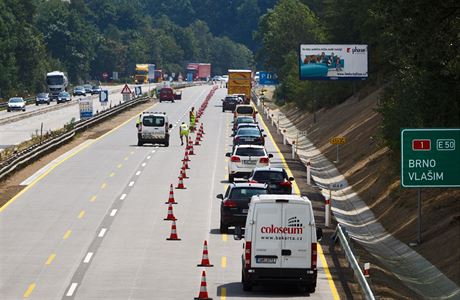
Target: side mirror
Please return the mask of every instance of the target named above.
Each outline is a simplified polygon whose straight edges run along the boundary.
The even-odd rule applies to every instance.
[[[241,227],[237,226],[236,225],[234,232],[234,240],[240,240],[242,239],[244,234],[244,231]]]
[[[268,156],[269,158],[273,158],[273,154],[268,154]]]
[[[293,181],[296,180],[292,177],[289,177],[288,179],[289,181]]]
[[[317,241],[321,241],[323,236],[323,232],[321,228],[316,228]]]
[[[215,197],[217,198],[223,200],[223,194],[219,194]]]
[[[173,127],[173,125],[171,124],[169,124],[169,129],[172,129]]]
[[[227,154],[226,152],[226,157],[231,157],[231,153],[229,151]]]

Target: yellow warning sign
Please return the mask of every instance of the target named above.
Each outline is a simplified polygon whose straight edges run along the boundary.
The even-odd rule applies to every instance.
[[[346,142],[346,138],[344,137],[334,137],[330,139],[330,143],[333,144],[337,145],[340,144],[345,144]]]

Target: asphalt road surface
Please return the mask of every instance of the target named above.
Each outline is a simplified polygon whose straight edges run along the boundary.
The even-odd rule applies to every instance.
[[[206,134],[200,146],[195,146],[187,174],[190,178],[184,180],[185,190],[174,190],[175,196],[174,214],[177,219],[177,231],[180,241],[167,241],[171,231],[171,221],[165,221],[170,184],[177,185],[185,147],[179,145],[178,126],[182,120],[187,120],[190,107],[198,108],[212,86],[186,88],[180,101],[157,104],[149,110],[165,112],[174,126],[170,147],[137,146],[135,116],[122,125],[101,137],[86,143],[60,163],[34,179],[25,189],[0,210],[0,299],[144,299],[191,299],[198,296],[202,270],[206,269],[208,294],[215,299],[306,299],[334,299],[336,294],[334,285],[328,278],[323,259],[319,259],[318,285],[315,293],[310,295],[291,287],[255,287],[252,292],[243,292],[241,284],[241,258],[243,241],[234,240],[232,234],[219,234],[219,200],[214,195],[224,192],[227,181],[227,159],[224,154],[231,148],[230,112],[222,113],[220,99],[226,94],[226,89],[218,89],[201,119]],[[207,268],[197,267],[201,260],[204,240],[208,241],[209,258],[214,267]],[[282,160],[270,138],[267,138],[267,150],[274,155],[271,165],[282,166]]]

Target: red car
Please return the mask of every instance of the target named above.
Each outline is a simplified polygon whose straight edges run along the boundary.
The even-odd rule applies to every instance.
[[[172,88],[168,87],[164,87],[160,89],[159,95],[159,99],[160,103],[163,101],[168,101],[175,102],[174,96],[174,92]]]

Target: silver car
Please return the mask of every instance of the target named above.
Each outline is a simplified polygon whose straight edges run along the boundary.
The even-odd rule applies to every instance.
[[[7,109],[8,112],[16,110],[26,111],[26,104],[23,98],[21,97],[12,97],[14,98],[10,98],[8,102]]]
[[[71,101],[71,97],[69,93],[62,91],[64,92],[60,92],[57,99],[57,103],[65,102],[69,102]]]

